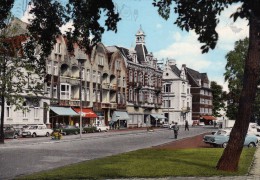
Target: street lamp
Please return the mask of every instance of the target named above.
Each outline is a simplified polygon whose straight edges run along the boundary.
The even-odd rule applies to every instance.
[[[79,125],[80,129],[80,138],[82,138],[82,113],[83,115],[82,110],[82,66],[86,59],[79,59],[81,58],[77,59],[80,66],[80,121]]]

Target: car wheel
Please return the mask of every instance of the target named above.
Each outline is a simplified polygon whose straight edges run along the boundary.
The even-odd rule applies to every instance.
[[[34,139],[36,137],[36,133],[33,133],[32,136]]]
[[[249,148],[256,147],[256,145],[252,142],[251,143],[250,142],[248,146]]]
[[[101,132],[101,129],[98,129],[98,132]]]
[[[18,137],[16,133],[14,136],[14,139],[18,139],[16,138]]]
[[[63,132],[63,135],[66,136],[67,135],[66,132]]]
[[[46,136],[47,137],[49,137],[49,133],[47,131]]]
[[[75,135],[79,134],[77,133],[79,132],[75,131]]]
[[[222,144],[222,147],[225,148],[227,147],[227,142],[226,142]]]

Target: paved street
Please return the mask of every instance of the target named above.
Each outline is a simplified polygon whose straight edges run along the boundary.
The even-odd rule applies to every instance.
[[[30,138],[14,140],[7,140],[5,144],[0,146],[0,164],[1,162],[0,171],[0,179],[11,179],[17,176],[54,168],[62,166],[87,160],[109,156],[121,153],[154,146],[174,141],[173,136],[173,131],[166,129],[156,129],[152,132],[148,132],[144,129],[139,130],[128,131],[113,131],[101,133],[83,134],[82,138],[80,139],[79,135],[65,136],[61,141],[54,141],[44,137],[40,138]],[[212,131],[212,129],[201,127],[196,127],[194,128],[190,128],[190,131],[185,132],[183,128],[180,129],[179,139],[196,135],[202,133]]]

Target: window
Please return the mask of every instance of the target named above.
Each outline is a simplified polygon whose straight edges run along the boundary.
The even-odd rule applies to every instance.
[[[124,78],[123,76],[123,82],[122,83],[124,88],[126,85],[125,76]]]
[[[84,102],[85,100],[85,89],[83,88],[82,87],[81,98]]]
[[[139,93],[139,101],[142,102],[143,102],[144,97],[143,96],[143,92],[141,90]]]
[[[85,69],[83,67],[81,71],[81,76],[82,80],[85,80]]]
[[[27,118],[28,116],[28,107],[26,102],[23,103],[23,109],[24,107],[23,112],[23,118]]]
[[[102,73],[98,72],[97,79],[97,83],[101,83],[101,74]]]
[[[100,99],[101,94],[100,96],[100,91],[98,89],[97,94],[97,102],[100,102],[101,97]]]
[[[131,69],[129,72],[129,82],[132,82],[133,80],[133,75]]]
[[[96,102],[96,92],[97,91],[93,90],[93,102]]]
[[[135,70],[134,75],[134,82],[137,82],[137,72]]]
[[[34,107],[34,117],[35,119],[39,118],[39,107]]]
[[[129,101],[130,101],[134,100],[132,99],[133,95],[132,89],[130,89],[129,92]]]
[[[116,60],[115,63],[115,67],[118,71],[119,70],[121,69],[120,60]]]
[[[61,83],[60,88],[60,99],[66,100],[70,100],[71,90],[71,85],[69,84]]]
[[[121,86],[121,82],[120,84],[121,79],[120,76],[117,78],[117,85],[120,86]]]
[[[46,90],[47,95],[46,93],[47,97],[50,97],[51,94],[51,90],[50,85],[47,85]]]
[[[171,101],[169,100],[164,100],[164,107],[166,108],[170,107]]]
[[[11,109],[11,107],[10,102],[7,102],[6,105],[6,117],[9,118],[12,116]]]
[[[187,88],[187,94],[189,94],[189,88]]]
[[[92,82],[96,82],[96,71],[93,71],[92,80]]]
[[[56,98],[57,98],[57,85],[54,85],[53,88],[53,97]]]
[[[171,92],[171,84],[166,84],[164,87],[164,92]]]
[[[200,94],[204,94],[204,90],[201,89],[200,92]]]
[[[56,53],[59,53],[60,55],[61,51],[61,43],[57,43],[56,46]]]
[[[86,76],[88,82],[89,80],[90,82],[90,70],[88,68],[86,74],[87,78]]]
[[[98,65],[104,66],[104,57],[103,56],[99,56],[98,61]]]
[[[58,63],[56,62],[54,62],[54,75],[56,75],[57,77],[58,73]]]
[[[52,74],[52,61],[48,61],[47,66],[47,74]]]
[[[185,85],[183,83],[182,88],[182,92],[185,93]]]
[[[86,100],[89,101],[90,101],[90,90],[88,88],[86,91]]]
[[[119,103],[120,105],[121,101],[120,102],[121,98],[120,97],[121,95],[119,91],[117,94],[117,103]]]

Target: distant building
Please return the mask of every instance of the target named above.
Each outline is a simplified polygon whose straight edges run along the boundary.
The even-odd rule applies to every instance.
[[[210,87],[210,82],[208,78],[207,73],[201,73],[197,71],[184,66],[186,70],[188,80],[190,85],[191,85],[192,103],[192,120],[199,120],[205,122],[205,124],[212,124],[214,119],[216,118],[212,116],[212,107],[213,109],[212,103],[212,99],[213,99],[212,95],[212,91]]]
[[[187,73],[184,65],[179,69],[176,64],[176,60],[167,60],[166,64],[164,65],[163,78],[163,105],[162,110],[164,114],[167,118],[170,124],[171,123],[176,122],[179,124],[184,124],[186,119],[190,123],[188,124],[192,124],[192,96],[190,91],[191,87],[187,78]]]
[[[121,54],[124,58],[126,62],[127,72],[127,106],[126,108],[130,118],[127,123],[128,123],[128,127],[136,127],[157,126],[161,122],[165,120],[165,118],[161,111],[162,99],[162,76],[163,72],[157,64],[157,59],[154,58],[152,53],[148,53],[145,43],[145,34],[141,28],[140,28],[136,34],[136,44],[135,48],[128,49],[123,47],[114,46],[119,50]]]

